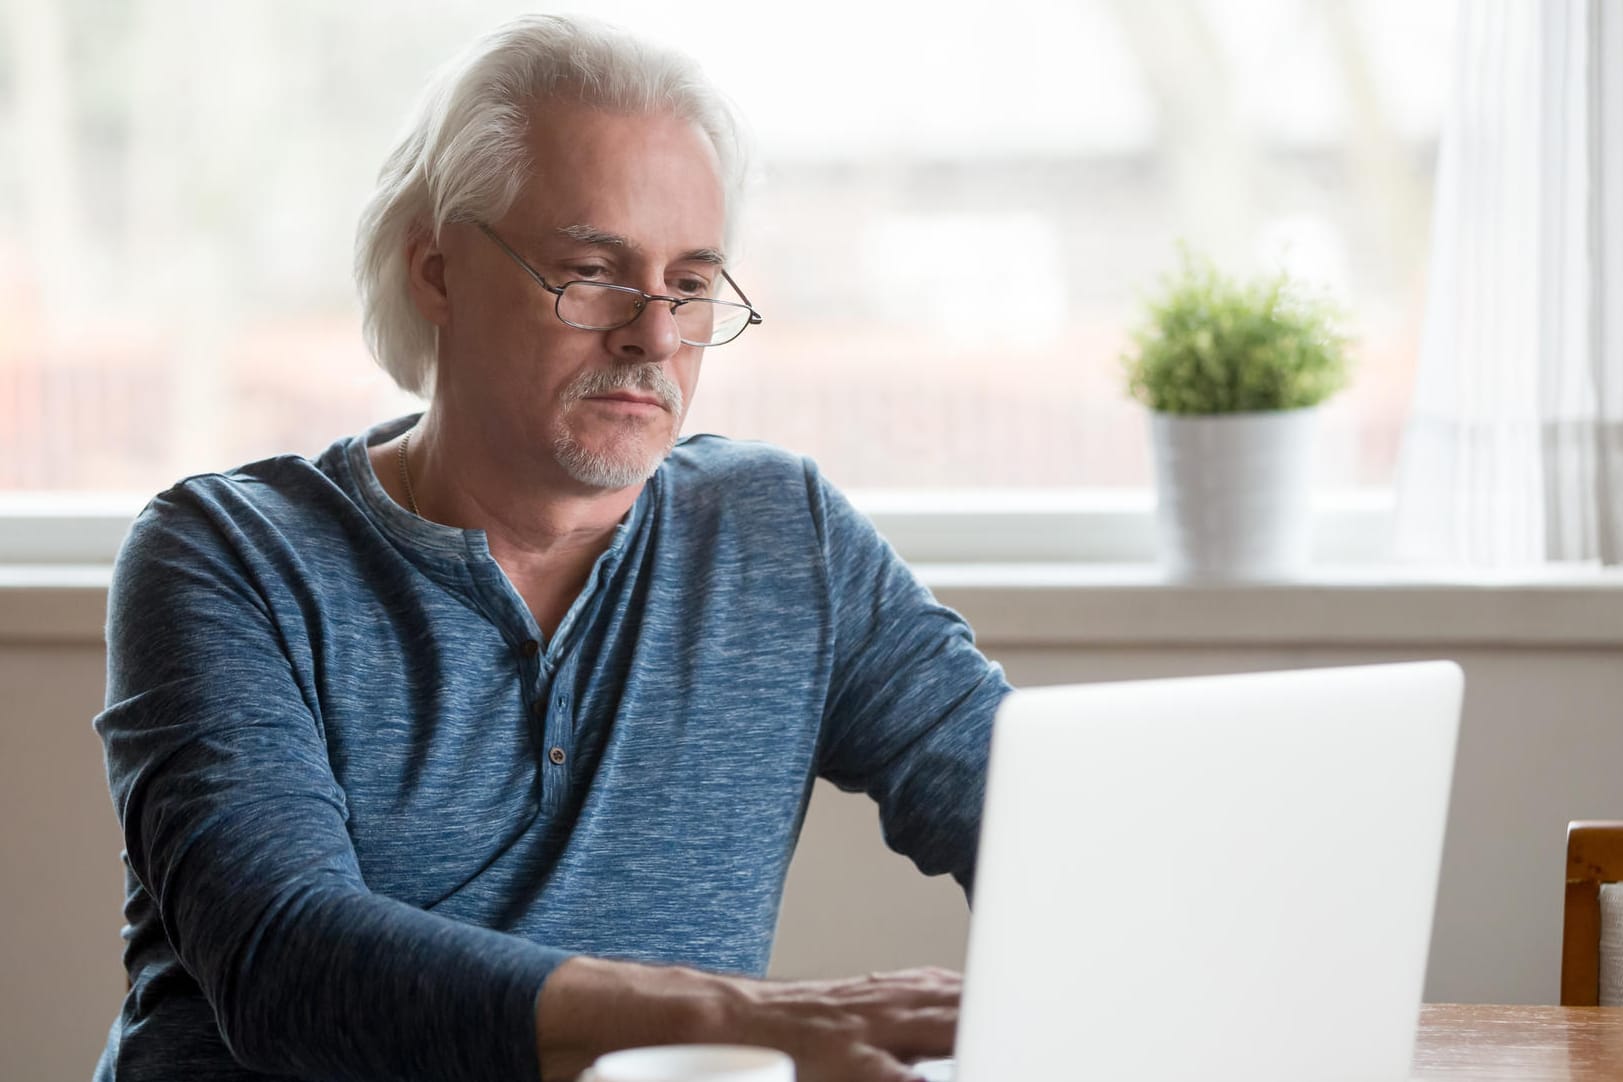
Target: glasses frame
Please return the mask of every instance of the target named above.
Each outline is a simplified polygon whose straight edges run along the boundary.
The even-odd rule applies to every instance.
[[[595,332],[607,332],[628,326],[641,316],[651,302],[664,302],[670,304],[673,315],[680,306],[698,301],[709,304],[744,309],[749,313],[748,318],[730,337],[715,342],[697,342],[679,338],[683,344],[700,348],[711,348],[735,341],[749,326],[761,324],[764,318],[750,303],[743,291],[724,269],[718,268],[722,277],[744,303],[708,298],[681,298],[650,293],[633,287],[613,283],[573,280],[558,286],[552,285],[486,223],[477,221],[478,228],[529,275],[542,288],[555,296],[554,312],[559,320],[572,328]],[[607,327],[594,327],[576,323],[561,315],[561,303],[566,290],[576,284],[597,289],[614,290],[637,298],[633,314],[623,322]]]

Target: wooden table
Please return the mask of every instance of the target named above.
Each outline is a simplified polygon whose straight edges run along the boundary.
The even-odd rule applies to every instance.
[[[1422,1007],[1412,1078],[1416,1080],[1480,1080],[1484,1082],[1591,1082],[1623,1080],[1623,1008],[1427,1004]]]

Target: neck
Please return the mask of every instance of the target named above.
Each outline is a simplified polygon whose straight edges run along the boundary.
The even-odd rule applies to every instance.
[[[547,447],[495,445],[486,426],[464,424],[432,405],[410,434],[408,465],[413,493],[423,516],[444,525],[485,531],[492,554],[511,574],[524,566],[555,559],[594,558],[606,548],[616,527],[639,496],[644,484],[610,490],[583,485],[567,475]]]

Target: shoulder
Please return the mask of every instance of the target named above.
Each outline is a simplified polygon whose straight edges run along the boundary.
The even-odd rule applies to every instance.
[[[823,483],[814,462],[810,458],[764,442],[701,434],[683,438],[661,468],[663,492],[671,502],[692,511],[701,506],[753,507],[763,511],[803,510],[819,501],[817,493]]]
[[[297,455],[281,455],[249,463],[228,471],[199,473],[182,479],[154,496],[134,521],[119,556],[121,566],[148,557],[197,557],[208,551],[220,556],[230,553],[262,553],[290,549],[359,513],[353,500],[332,473],[327,455],[316,461]]]
[[[749,520],[758,537],[775,530],[811,537],[826,546],[834,535],[874,535],[872,525],[821,472],[813,459],[767,443],[703,434],[682,439],[661,470],[662,500],[671,511],[690,521],[707,521],[717,518]]]
[[[229,471],[201,473],[186,477],[154,496],[136,523],[182,525],[208,519],[223,527],[231,524],[246,529],[263,520],[289,525],[293,519],[321,517],[322,505],[350,500],[339,488],[334,479],[314,462],[298,455],[282,455],[250,463]]]
[[[804,481],[809,472],[815,474],[815,467],[807,457],[762,441],[740,440],[712,434],[696,434],[682,439],[673,450],[665,466],[673,481],[688,484],[714,484],[758,481],[779,482],[790,479]]]

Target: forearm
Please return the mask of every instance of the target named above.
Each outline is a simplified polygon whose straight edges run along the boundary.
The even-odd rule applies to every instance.
[[[246,936],[226,922],[194,921],[185,954],[214,1006],[221,1032],[237,1061],[260,1071],[304,1077],[367,1080],[423,1078],[516,1079],[535,1076],[530,1015],[537,989],[562,954],[501,933],[448,920],[378,895],[321,889],[290,899]]]
[[[537,1049],[545,1082],[572,1079],[601,1054],[616,1049],[660,1044],[721,1042],[739,1038],[726,1036],[727,1003],[731,995],[727,978],[686,968],[653,966],[576,956],[559,965],[548,977],[536,1002]]]
[[[165,760],[169,775],[160,784],[133,787],[125,818],[129,865],[155,902],[165,938],[210,1005],[222,1040],[236,1062],[266,1074],[373,1082],[419,1078],[534,1079],[533,1004],[546,975],[568,953],[433,913],[370,890],[361,876],[342,819],[327,799],[267,789],[291,770],[247,772],[222,778],[197,766],[203,754],[195,744]],[[232,733],[236,745],[247,741],[240,729]]]

